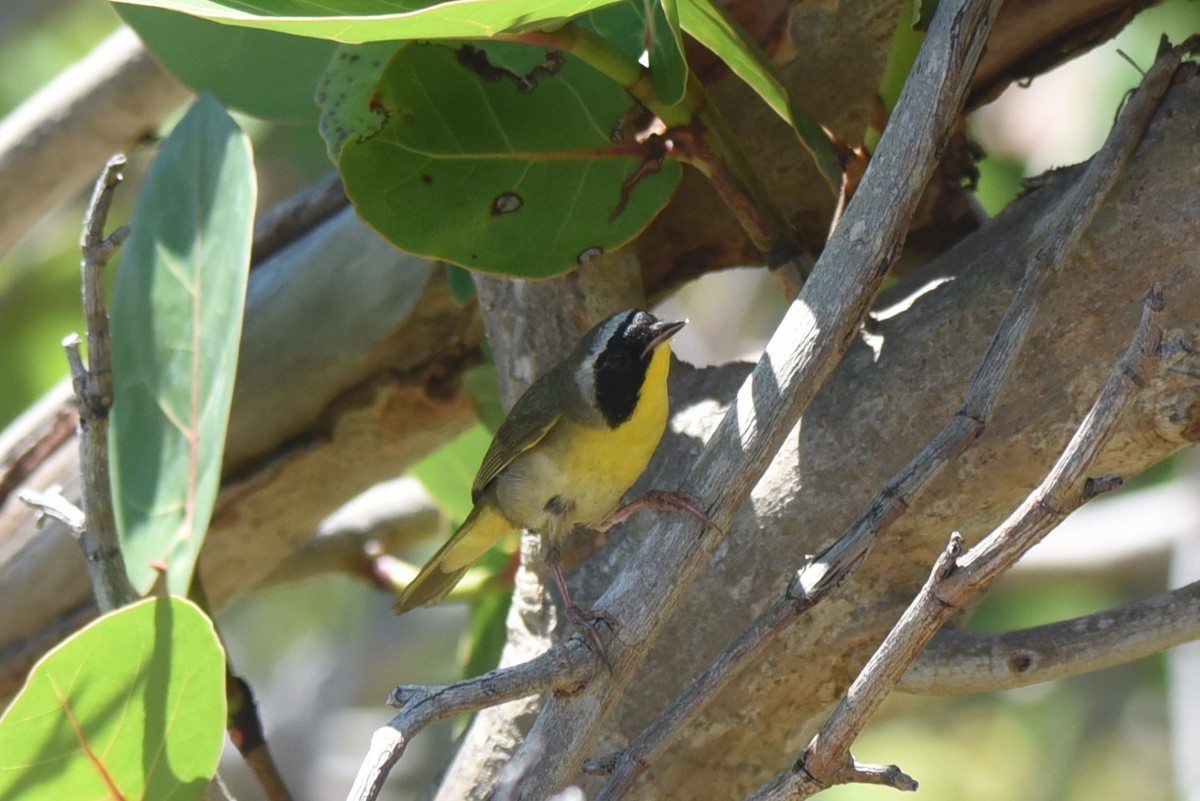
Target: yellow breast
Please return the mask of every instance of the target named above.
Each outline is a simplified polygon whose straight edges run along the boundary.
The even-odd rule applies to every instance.
[[[568,419],[561,420],[537,446],[515,459],[497,480],[496,497],[502,513],[516,524],[547,536],[555,543],[576,527],[595,525],[617,508],[622,497],[643,472],[663,434],[668,416],[667,378],[670,360],[670,347],[664,344],[652,355],[633,415],[618,427],[592,426]]]

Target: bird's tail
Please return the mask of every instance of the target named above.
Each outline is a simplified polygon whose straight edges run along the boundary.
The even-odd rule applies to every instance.
[[[505,534],[516,527],[498,512],[491,503],[483,501],[478,503],[464,522],[445,544],[441,547],[400,594],[393,608],[394,613],[398,615],[417,607],[434,605],[443,599],[457,584],[470,566]]]

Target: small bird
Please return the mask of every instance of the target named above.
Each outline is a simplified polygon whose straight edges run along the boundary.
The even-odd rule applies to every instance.
[[[685,321],[666,322],[643,310],[624,310],[602,321],[584,336],[567,357],[538,378],[516,402],[494,437],[472,485],[473,509],[464,522],[401,593],[393,609],[398,615],[420,605],[434,605],[448,594],[471,565],[506,533],[521,527],[540,534],[550,546],[548,560],[570,616],[577,623],[600,616],[582,612],[569,598],[558,561],[558,545],[576,526],[605,530],[641,508],[683,509],[707,521],[707,517],[678,493],[655,491],[618,509],[622,497],[645,469],[664,432],[668,414],[667,380],[671,355],[669,339],[685,326]]]

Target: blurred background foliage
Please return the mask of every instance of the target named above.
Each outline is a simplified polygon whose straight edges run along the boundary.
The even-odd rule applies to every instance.
[[[898,763],[921,782],[921,799],[1147,801],[1200,797],[1194,754],[1172,756],[1167,670],[1163,656],[1131,665],[1013,692],[949,699],[894,696],[854,749],[861,760]],[[220,619],[235,665],[259,694],[273,752],[298,799],[342,797],[372,730],[388,717],[381,701],[395,682],[443,682],[457,677],[466,651],[467,609],[453,604],[396,619],[389,614],[390,598],[348,577],[332,576],[246,598]],[[1123,95],[1141,77],[1131,62],[1148,67],[1161,34],[1178,41],[1200,30],[1200,1],[1172,0],[1145,11],[1116,39],[1024,87],[1013,87],[971,119],[971,133],[990,154],[980,163],[979,201],[995,214],[1019,192],[1022,178],[1088,158],[1103,140]],[[67,373],[59,340],[80,326],[77,243],[83,198],[79,196],[45,219],[0,261],[0,425],[6,424]],[[6,114],[59,72],[83,56],[120,24],[110,6],[101,0],[9,0],[0,7],[0,113]],[[1166,559],[1156,551],[1137,564],[1065,575],[1057,570],[1019,572],[991,592],[971,626],[1000,632],[1091,612],[1158,592],[1166,586]],[[694,321],[679,339],[677,350],[685,360],[707,364],[755,354],[784,310],[777,291],[759,272],[736,270],[706,277],[681,291],[667,304]],[[238,117],[253,139],[260,182],[260,211],[331,169],[315,127]],[[385,789],[391,799],[412,798],[446,760],[454,725],[446,722],[420,736]],[[111,216],[115,224],[127,219],[152,142],[131,155],[130,178]],[[1182,466],[1165,467],[1141,485],[1171,480],[1196,497],[1200,473],[1185,457]],[[238,798],[248,801],[261,797],[234,755],[222,768]],[[830,789],[824,797],[841,801],[892,798],[893,790],[855,786]],[[1171,775],[1182,768],[1194,770],[1189,779]]]

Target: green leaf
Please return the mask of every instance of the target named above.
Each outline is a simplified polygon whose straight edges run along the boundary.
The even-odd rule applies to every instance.
[[[475,284],[470,272],[452,264],[446,264],[445,269],[447,281],[453,298],[460,306],[464,305],[475,296]]]
[[[485,38],[501,33],[554,27],[571,18],[620,0],[541,0],[537,4],[524,0],[456,0],[440,3],[417,0],[355,0],[351,14],[324,0],[120,0],[125,4],[165,8],[228,24],[266,29],[348,43],[404,39]]]
[[[465,519],[472,509],[470,490],[475,476],[492,439],[491,435],[482,425],[476,425],[422,460],[410,469],[410,473],[421,482],[434,500],[452,519],[460,522]]]
[[[545,51],[539,67],[523,75],[507,72],[472,46],[408,44],[388,63],[372,102],[387,118],[381,131],[365,138],[349,138],[341,152],[340,165],[347,192],[362,218],[403,250],[484,271],[533,278],[556,276],[635,237],[667,203],[681,178],[681,164],[661,151],[657,142],[613,141],[609,138],[635,109],[635,103],[621,87],[579,60]]]
[[[149,590],[157,575],[154,565],[165,563],[169,590],[182,594],[187,590],[217,492],[240,337],[255,201],[254,171],[249,141],[214,99],[205,95],[197,100],[164,143],[142,187],[116,279],[112,305],[114,396],[110,458],[116,518],[131,581],[142,594]]]
[[[922,17],[923,11],[928,11],[935,3],[922,3],[918,0],[914,0],[911,8],[900,12],[896,31],[892,40],[880,85],[879,96],[885,112],[889,115],[894,108],[924,40],[928,21]],[[883,131],[873,121],[865,133],[864,144],[869,151],[873,152],[878,144]]]
[[[612,46],[632,60],[636,60],[640,58],[645,49],[646,32],[645,15],[647,0],[623,0],[617,3],[597,9],[579,18],[577,22],[580,26],[590,29],[604,39]]]
[[[262,30],[224,25],[187,15],[154,8],[118,5],[117,10],[167,70],[196,93],[212,93],[227,106],[258,117],[311,123],[318,114],[312,94],[336,46],[331,42]]]
[[[794,128],[803,146],[811,153],[818,168],[832,188],[840,187],[842,168],[828,136],[793,100],[766,54],[729,14],[725,8],[712,0],[678,0],[680,23],[684,30],[723,61],[735,74],[749,85],[777,114]]]
[[[680,25],[678,0],[642,0],[652,3],[651,25],[649,31],[652,44],[649,53],[649,67],[653,85],[660,100],[669,107],[683,101],[687,89],[688,69]]]
[[[507,414],[500,398],[498,379],[495,364],[490,359],[482,364],[467,371],[462,378],[463,390],[471,402],[484,426],[493,434],[499,429]]]
[[[379,42],[360,45],[342,45],[336,49],[325,72],[322,76],[316,94],[316,102],[320,106],[319,129],[331,161],[336,164],[345,142],[352,137],[368,137],[378,132],[385,122],[384,114],[372,106],[372,99],[382,71],[400,45],[395,42]]]
[[[647,40],[651,43],[649,54],[649,68],[656,95],[667,106],[676,105],[684,99],[687,85],[688,70],[679,21],[677,0],[625,0],[617,4],[596,10],[579,19],[578,23],[603,37],[608,43],[630,59],[638,60],[646,50]],[[647,11],[652,13],[647,23]]]
[[[225,738],[225,655],[210,620],[191,602],[174,597],[145,600],[99,618],[49,652],[34,666],[21,691],[0,719],[0,799],[170,799],[181,801],[198,798],[215,771]]]

